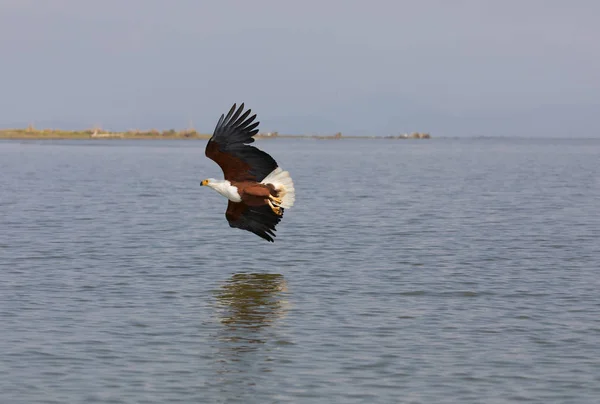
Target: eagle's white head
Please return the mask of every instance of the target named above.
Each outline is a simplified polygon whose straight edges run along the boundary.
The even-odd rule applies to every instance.
[[[212,188],[213,188],[216,183],[220,182],[220,181],[213,178],[208,178],[203,180],[202,180],[200,184],[202,186],[208,186]]]
[[[202,180],[200,184],[202,186],[206,186],[213,189],[220,194],[228,199],[233,202],[240,202],[241,200],[237,187],[233,186],[230,181],[226,180],[219,180],[212,178],[207,178],[209,179]]]

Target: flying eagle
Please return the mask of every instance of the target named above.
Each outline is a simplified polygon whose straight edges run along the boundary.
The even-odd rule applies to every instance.
[[[256,140],[252,137],[257,134],[259,122],[253,123],[256,114],[249,117],[251,109],[243,113],[244,107],[243,102],[236,111],[235,103],[226,115],[221,115],[213,134],[206,146],[205,155],[220,166],[224,175],[224,180],[209,178],[202,181],[200,186],[208,186],[229,200],[225,216],[231,227],[247,230],[270,242],[274,242],[276,226],[283,217],[284,210],[293,206],[295,199],[295,191],[292,179],[287,171],[283,171],[269,154],[249,144]]]

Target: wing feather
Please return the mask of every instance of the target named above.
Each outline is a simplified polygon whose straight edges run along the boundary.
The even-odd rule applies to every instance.
[[[251,232],[268,241],[274,242],[276,226],[280,221],[282,217],[275,214],[268,205],[254,206],[249,206],[241,202],[238,203],[229,201],[226,213],[226,217],[229,223],[230,227],[237,228]]]
[[[216,162],[221,168],[226,179],[232,181],[261,181],[270,173],[278,167],[276,161],[267,153],[249,144],[255,141],[254,137],[258,132],[259,122],[254,122],[256,114],[249,117],[251,109],[244,112],[244,102],[237,109],[234,103],[226,115],[222,114],[216,126],[212,136],[208,142],[205,151],[206,156]]]

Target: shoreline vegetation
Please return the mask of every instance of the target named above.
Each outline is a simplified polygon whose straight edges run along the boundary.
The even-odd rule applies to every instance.
[[[188,129],[177,131],[173,129],[160,131],[155,129],[147,130],[131,130],[120,132],[105,131],[101,129],[71,130],[49,129],[37,129],[32,126],[22,129],[0,129],[0,139],[115,139],[209,139],[212,134],[203,134],[198,132],[194,129]],[[290,139],[299,138],[331,140],[348,139],[427,139],[431,138],[429,133],[414,132],[410,134],[407,133],[393,136],[343,136],[341,132],[331,135],[283,135],[276,132],[270,132],[266,133],[259,133],[254,137],[257,139],[262,139],[285,138]]]

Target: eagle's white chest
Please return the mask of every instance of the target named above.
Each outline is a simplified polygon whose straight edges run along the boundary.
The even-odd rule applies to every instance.
[[[225,197],[229,200],[233,202],[241,202],[241,198],[239,193],[237,187],[231,185],[230,181],[225,180],[225,181],[217,183],[210,182],[209,184],[212,188],[220,194]]]

